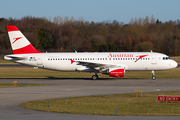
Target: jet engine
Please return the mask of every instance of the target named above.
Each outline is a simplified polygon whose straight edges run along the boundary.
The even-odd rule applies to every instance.
[[[125,75],[125,69],[123,68],[111,68],[107,69],[107,70],[102,72],[102,74],[107,74],[112,77],[124,77]]]

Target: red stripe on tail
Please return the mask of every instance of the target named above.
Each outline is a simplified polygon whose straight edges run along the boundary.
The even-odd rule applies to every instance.
[[[38,51],[30,44],[22,48],[14,50],[13,51],[14,54],[22,54],[35,53],[42,53]]]
[[[19,31],[19,30],[16,26],[12,25],[10,25],[5,27],[7,27],[7,29],[8,32],[15,31]]]

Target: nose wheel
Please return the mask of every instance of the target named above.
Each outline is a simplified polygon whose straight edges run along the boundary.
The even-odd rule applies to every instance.
[[[152,79],[155,80],[156,79],[154,69],[152,72]]]
[[[157,78],[154,76],[152,76],[152,79],[155,80]]]

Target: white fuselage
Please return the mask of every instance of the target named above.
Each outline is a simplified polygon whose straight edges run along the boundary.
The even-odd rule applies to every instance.
[[[86,62],[90,64],[92,63],[99,64],[103,64],[113,66],[123,67],[126,71],[133,71],[138,70],[136,71],[142,70],[140,71],[151,70],[165,70],[174,68],[178,65],[175,61],[170,59],[167,55],[159,53],[153,52],[112,52],[100,53],[102,52],[96,53],[97,52],[91,53],[83,53],[79,52],[81,53],[45,53],[25,54],[17,54],[7,55],[4,57],[6,60],[10,60],[18,63],[46,69],[62,71],[77,71],[94,72],[95,69],[90,68],[81,64],[78,64],[79,60],[81,62]],[[19,56],[25,59],[22,59],[18,60],[13,58],[12,56]],[[76,62],[71,63],[71,59]],[[138,56],[143,56],[142,58]],[[10,56],[12,57],[7,57]]]

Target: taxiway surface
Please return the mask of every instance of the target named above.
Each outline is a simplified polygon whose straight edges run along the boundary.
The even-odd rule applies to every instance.
[[[33,120],[31,119],[46,120],[52,119],[54,120],[58,119],[71,120],[89,120],[93,119],[106,120],[112,119],[113,120],[117,119],[132,120],[130,119],[137,120],[153,120],[151,119],[158,120],[170,120],[168,119],[175,120],[180,119],[180,116],[123,116],[113,116],[91,115],[69,114],[55,113],[51,113],[45,112],[26,109],[19,106],[21,103],[34,100],[50,99],[55,98],[62,98],[79,96],[100,95],[111,94],[134,93],[135,88],[136,90],[142,89],[143,92],[166,91],[180,90],[180,79],[159,79],[155,80],[147,79],[101,79],[94,81],[90,79],[66,79],[0,79],[0,83],[13,83],[11,82],[16,81],[19,83],[23,82],[24,83],[50,84],[50,86],[31,87],[31,86],[27,87],[9,88],[0,88],[0,119],[5,120]]]

